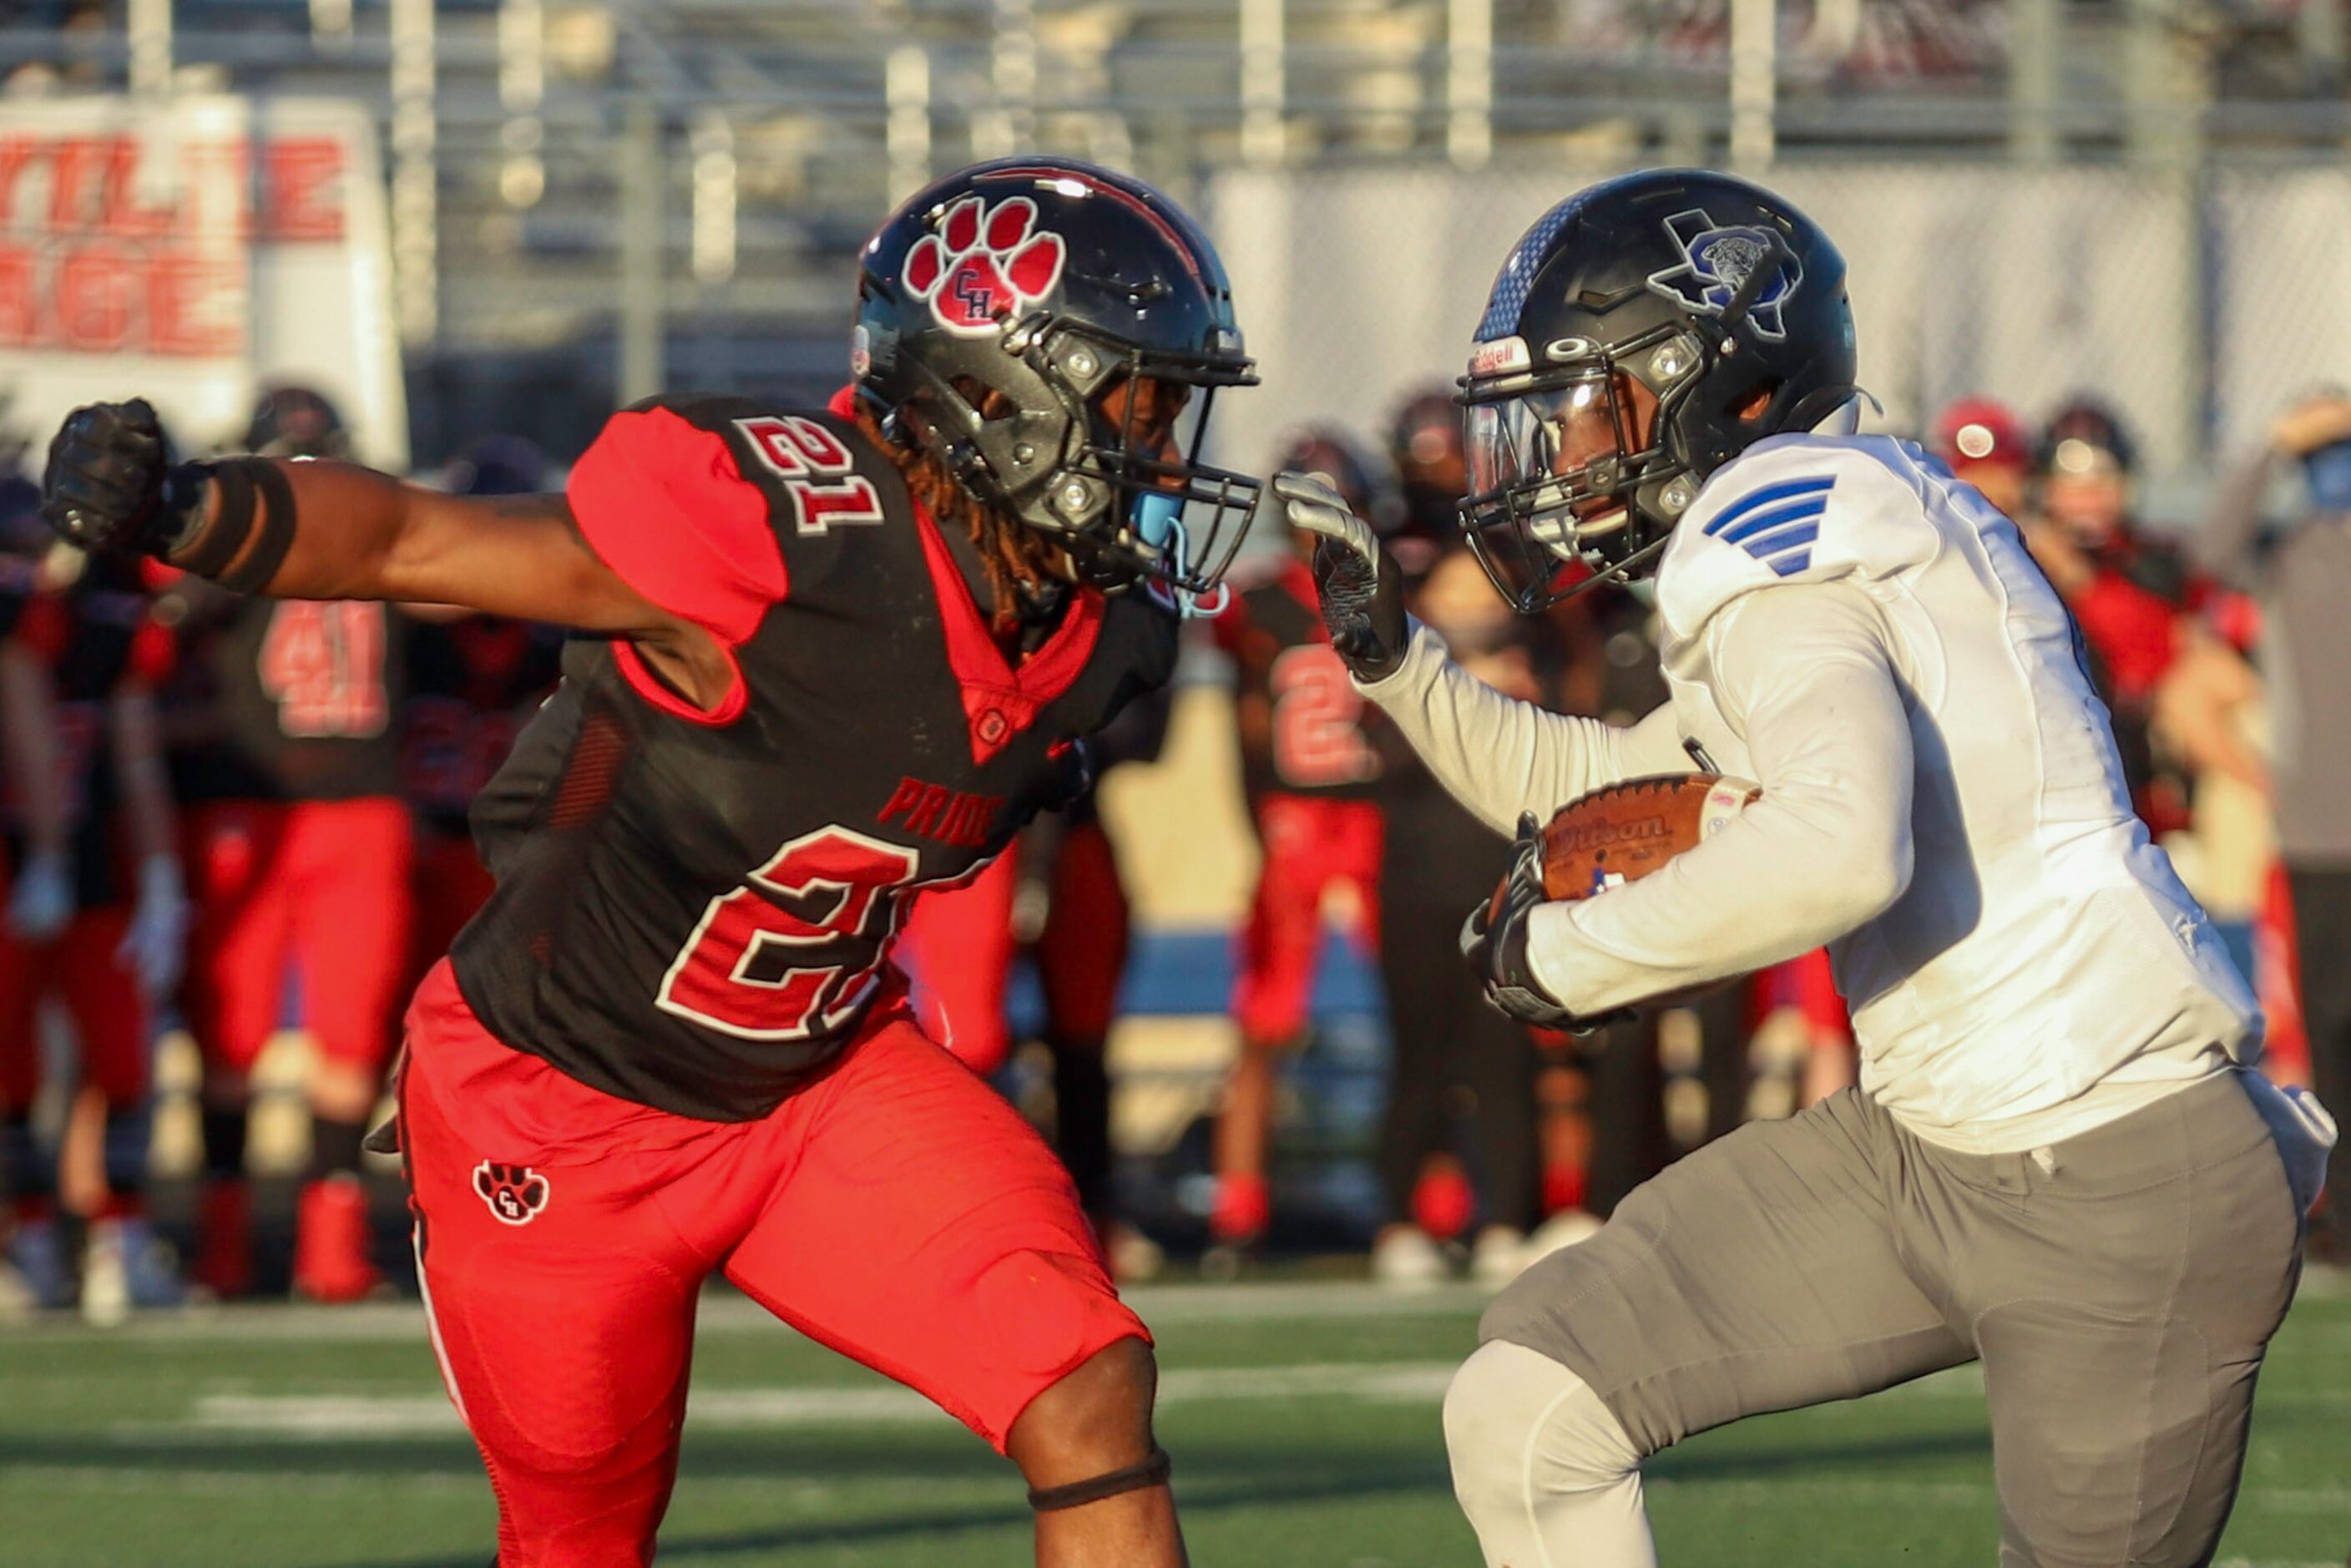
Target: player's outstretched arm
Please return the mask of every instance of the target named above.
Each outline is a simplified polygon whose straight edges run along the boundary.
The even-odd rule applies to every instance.
[[[1433,774],[1468,810],[1507,837],[1522,810],[1542,817],[1578,795],[1625,778],[1692,770],[1668,710],[1661,709],[1630,729],[1558,714],[1500,694],[1454,664],[1435,634],[1408,622],[1403,608],[1398,572],[1364,520],[1350,513],[1338,495],[1311,475],[1282,474],[1272,484],[1292,526],[1318,538],[1314,567],[1324,620],[1360,690],[1381,706]]]
[[[1880,914],[1907,889],[1912,863],[1910,821],[1916,760],[1890,637],[1876,602],[1847,582],[1766,587],[1738,599],[1708,628],[1718,698],[1746,740],[1763,793],[1730,823],[1653,874],[1580,903],[1543,904],[1531,914],[1527,943],[1535,981],[1573,1013],[1584,1017],[1763,968],[1844,936]]]
[[[619,636],[635,642],[689,698],[708,705],[732,682],[732,670],[706,632],[653,604],[598,559],[583,540],[563,497],[458,497],[413,486],[352,464],[242,458],[171,465],[152,408],[137,401],[78,408],[63,423],[49,451],[42,511],[60,536],[87,548],[148,554],[234,590],[287,598],[391,600],[451,605]]]

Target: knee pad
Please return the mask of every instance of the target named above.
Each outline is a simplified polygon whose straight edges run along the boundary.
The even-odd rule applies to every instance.
[[[1482,1506],[1521,1507],[1541,1496],[1593,1490],[1616,1484],[1637,1469],[1643,1455],[1599,1396],[1575,1372],[1541,1354],[1506,1341],[1489,1341],[1466,1361],[1449,1385],[1442,1412],[1457,1492],[1474,1521]]]

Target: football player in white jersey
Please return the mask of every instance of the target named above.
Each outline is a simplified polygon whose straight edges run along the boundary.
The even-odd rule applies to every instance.
[[[1503,263],[1462,384],[1473,471],[1461,521],[1505,598],[1530,612],[1562,598],[1580,561],[1607,579],[1656,575],[1671,704],[1626,730],[1541,712],[1468,680],[1428,632],[1407,624],[1369,529],[1308,478],[1278,479],[1292,524],[1318,533],[1322,604],[1341,654],[1452,791],[1516,843],[1502,914],[1473,916],[1462,943],[1496,1006],[1536,1024],[1575,1028],[1646,998],[1730,978],[1828,943],[1862,1053],[1860,1084],[1785,1121],[1750,1124],[1636,1189],[1596,1238],[1535,1266],[1493,1303],[1445,1406],[1456,1489],[1492,1565],[1615,1568],[1654,1562],[1637,1467],[1681,1437],[1748,1415],[1854,1396],[1980,1358],[1990,1396],[2003,1564],[2189,1564],[2210,1559],[2237,1488],[2256,1372],[2298,1276],[2301,1224],[2333,1124],[2258,1077],[2261,1017],[2205,918],[2130,810],[2106,714],[2081,672],[2070,618],[2005,517],[1911,443],[1849,434],[1855,354],[1842,257],[1815,225],[1765,189],[1701,171],[1650,171],[1592,187],[1546,214]],[[1543,902],[1537,818],[1608,781],[1699,768],[1753,779],[1763,794],[1740,819],[1654,874],[1579,904]]]

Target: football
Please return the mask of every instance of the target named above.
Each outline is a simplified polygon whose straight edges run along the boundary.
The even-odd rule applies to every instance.
[[[1580,900],[1650,873],[1720,830],[1761,794],[1759,788],[1745,781],[1703,773],[1629,779],[1587,793],[1560,809],[1543,829],[1545,894],[1553,900]],[[1499,915],[1504,888],[1499,885],[1489,906],[1489,916]]]

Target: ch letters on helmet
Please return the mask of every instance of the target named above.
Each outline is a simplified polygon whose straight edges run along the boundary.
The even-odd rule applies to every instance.
[[[1061,279],[1067,248],[1060,235],[1036,231],[1037,204],[1023,196],[1009,197],[988,207],[976,195],[949,206],[932,235],[925,236],[907,254],[901,280],[912,294],[927,301],[937,321],[957,336],[983,336],[995,331],[1050,294]]]

